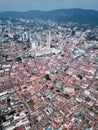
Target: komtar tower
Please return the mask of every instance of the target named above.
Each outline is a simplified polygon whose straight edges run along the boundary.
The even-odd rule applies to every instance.
[[[47,48],[50,48],[51,40],[51,32],[49,30],[47,38]]]

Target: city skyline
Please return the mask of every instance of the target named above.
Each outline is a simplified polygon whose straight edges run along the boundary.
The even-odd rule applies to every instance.
[[[93,1],[94,0],[73,0],[75,1],[69,0],[32,0],[34,1],[30,0],[29,1],[27,0],[0,0],[0,12],[5,11],[21,11],[36,10],[41,10],[45,11],[59,9],[65,9],[76,8],[89,9],[98,10],[97,8],[98,2],[97,0]]]

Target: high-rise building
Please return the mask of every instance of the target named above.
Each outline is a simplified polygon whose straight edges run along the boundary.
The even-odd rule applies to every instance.
[[[30,38],[31,45],[32,50],[33,49],[38,48],[39,44],[38,43],[37,35],[36,34],[32,34],[34,35],[31,35],[31,40]]]
[[[51,40],[51,35],[50,30],[47,37],[47,48],[50,48]]]

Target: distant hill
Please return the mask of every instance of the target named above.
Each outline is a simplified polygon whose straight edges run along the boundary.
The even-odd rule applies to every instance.
[[[0,12],[0,19],[4,19],[2,20],[11,18],[14,19],[18,18],[29,19],[37,19],[35,18],[39,19],[46,20],[48,19],[59,22],[73,22],[81,24],[87,24],[98,25],[98,11],[93,10],[77,9],[58,9],[60,10],[45,11],[41,11],[35,10],[35,11],[19,12],[14,11],[4,12]]]

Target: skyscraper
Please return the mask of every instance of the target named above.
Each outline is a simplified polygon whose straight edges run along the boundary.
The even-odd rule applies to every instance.
[[[47,37],[47,48],[50,48],[51,40],[51,35],[50,30]]]

